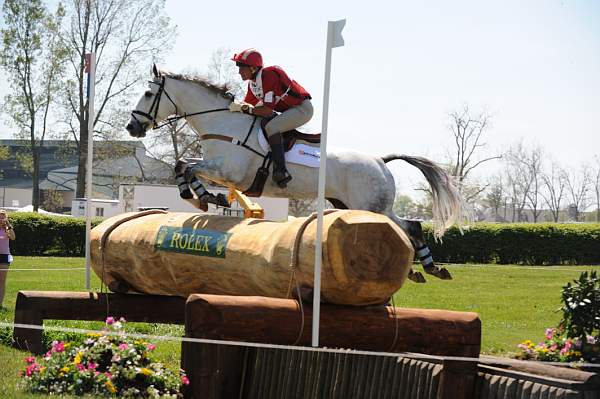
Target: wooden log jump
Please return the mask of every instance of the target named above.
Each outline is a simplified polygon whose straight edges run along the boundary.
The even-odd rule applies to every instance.
[[[395,308],[384,306],[355,307],[323,304],[321,308],[320,333],[320,345],[324,347],[389,352],[416,352],[432,355],[478,357],[481,343],[481,323],[476,313],[435,310]],[[185,329],[187,337],[289,345],[310,345],[312,325],[312,308],[305,304],[302,313],[296,300],[259,297],[238,297],[194,294],[188,297],[185,310]],[[183,342],[182,347],[182,366],[190,376],[191,384],[187,393],[188,397],[224,398],[239,394],[247,348],[235,346],[222,346]],[[464,393],[473,391],[475,363],[454,362],[446,367],[449,373],[442,381],[440,392],[444,392],[443,398],[462,397]]]
[[[37,291],[20,291],[17,296],[14,322],[20,324],[30,324],[42,326],[44,320],[71,320],[104,321],[107,316],[125,317],[128,321],[137,322],[184,324],[184,317],[185,299],[180,297],[149,295],[137,295],[85,292]],[[37,354],[42,353],[42,329],[15,328],[13,335],[13,346],[20,349],[28,350]]]

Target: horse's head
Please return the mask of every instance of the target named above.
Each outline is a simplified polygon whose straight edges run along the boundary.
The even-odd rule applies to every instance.
[[[145,91],[138,102],[136,107],[131,113],[131,118],[125,129],[134,137],[144,137],[147,131],[156,127],[160,121],[164,120],[169,116],[177,113],[177,108],[171,97],[165,90],[166,78],[160,72],[154,64],[152,70],[154,76],[150,83],[149,90]]]

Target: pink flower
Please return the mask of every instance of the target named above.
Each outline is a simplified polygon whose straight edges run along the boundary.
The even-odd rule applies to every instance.
[[[124,317],[120,317],[119,320],[119,322],[124,323],[126,323],[126,319]]]
[[[65,349],[64,343],[62,342],[55,341],[52,343],[52,347],[51,352],[55,353],[56,352],[63,352]]]
[[[545,338],[549,340],[553,338],[555,330],[554,328],[547,328],[545,331]]]
[[[29,356],[31,357],[26,357],[24,360],[29,364],[34,363],[35,361],[35,357]]]
[[[148,343],[147,348],[149,351],[153,351],[156,347],[157,346],[153,344],[149,344]]]
[[[77,363],[79,364],[76,364],[77,369],[81,371],[84,371],[85,369],[85,365],[84,367],[81,363]]]
[[[127,343],[121,343],[118,347],[119,350],[125,350],[129,347]]]
[[[35,364],[30,364],[26,369],[26,376],[30,376],[36,371],[37,365]]]
[[[190,382],[187,376],[183,375],[182,377],[181,375],[181,382],[185,385],[189,385]]]
[[[559,347],[555,344],[553,344],[548,348],[552,351],[556,351],[558,348]]]
[[[88,365],[88,369],[91,370],[95,370],[97,368],[97,364],[93,362],[90,362]]]
[[[106,318],[106,323],[107,325],[111,325],[115,323],[115,321],[114,317],[110,316]]]
[[[573,346],[571,341],[570,340],[566,340],[564,344],[564,347],[561,349],[560,354],[563,355],[567,353],[571,348]]]
[[[107,372],[104,373],[104,374],[108,379],[112,379],[112,377],[113,377],[111,373]]]

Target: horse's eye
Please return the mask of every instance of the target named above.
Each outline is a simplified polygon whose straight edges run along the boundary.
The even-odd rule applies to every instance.
[[[153,96],[153,93],[150,91],[146,91],[144,95],[145,95],[146,98],[149,98]]]

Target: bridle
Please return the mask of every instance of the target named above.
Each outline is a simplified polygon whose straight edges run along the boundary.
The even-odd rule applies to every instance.
[[[161,81],[157,82],[153,80],[148,82],[151,84],[155,84],[159,87],[148,112],[134,110],[130,113],[132,117],[140,126],[144,126],[136,116],[137,115],[143,116],[149,122],[151,122],[151,129],[158,129],[167,125],[169,125],[178,120],[186,118],[190,116],[200,115],[209,113],[229,110],[229,108],[221,108],[191,113],[186,113],[182,115],[178,115],[178,109],[177,105],[165,89],[165,76],[161,76]],[[156,119],[161,99],[163,93],[173,105],[175,108],[175,116],[169,117],[159,125]]]

